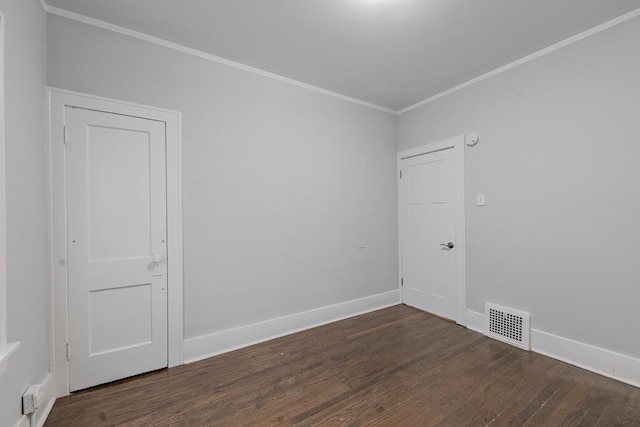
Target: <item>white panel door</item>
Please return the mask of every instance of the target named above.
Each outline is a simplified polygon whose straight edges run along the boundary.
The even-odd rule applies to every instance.
[[[69,372],[70,392],[168,366],[167,364],[166,194],[165,123],[157,121],[66,106],[65,121],[67,136],[67,185],[69,304],[69,331],[70,351]]]
[[[399,205],[403,286],[403,300],[406,304],[443,317],[456,320],[457,316],[456,247],[456,203],[457,195],[455,154],[453,146],[443,149],[399,160],[403,176],[400,180]]]

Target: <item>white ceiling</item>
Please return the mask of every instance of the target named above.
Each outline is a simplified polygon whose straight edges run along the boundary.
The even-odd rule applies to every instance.
[[[473,78],[640,7],[640,0],[135,0],[46,0],[46,4],[170,41],[394,110],[402,109]]]

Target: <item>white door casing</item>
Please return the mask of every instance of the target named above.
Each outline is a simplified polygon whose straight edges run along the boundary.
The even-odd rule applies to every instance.
[[[157,121],[75,107],[65,107],[67,161],[67,186],[69,305],[69,343],[73,351],[69,361],[70,391],[75,391],[167,366],[167,285],[164,260],[166,256],[166,202],[165,123]]]
[[[464,216],[464,137],[460,136],[398,153],[399,246],[402,299],[404,303],[455,321],[460,324],[465,324],[466,302],[465,243]]]
[[[165,366],[175,366],[182,363],[183,326],[182,299],[182,220],[179,113],[170,111],[56,89],[49,89],[49,157],[53,287],[52,296],[51,363],[56,385],[56,396],[63,396],[76,389]],[[71,361],[66,360],[69,343]]]

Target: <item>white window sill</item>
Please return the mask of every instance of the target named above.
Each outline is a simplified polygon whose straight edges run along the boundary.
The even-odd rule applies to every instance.
[[[0,349],[0,375],[7,371],[9,357],[19,348],[21,342],[12,342],[14,343],[9,343]]]

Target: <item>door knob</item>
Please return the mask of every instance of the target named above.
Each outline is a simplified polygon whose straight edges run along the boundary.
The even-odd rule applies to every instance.
[[[163,276],[164,274],[164,268],[162,267],[162,263],[163,263],[165,259],[162,252],[158,252],[154,251],[152,254],[152,261],[153,259],[152,268],[152,276],[154,277]]]
[[[452,249],[454,248],[454,244],[451,242],[450,242],[446,244],[439,244],[442,246],[447,248]]]

